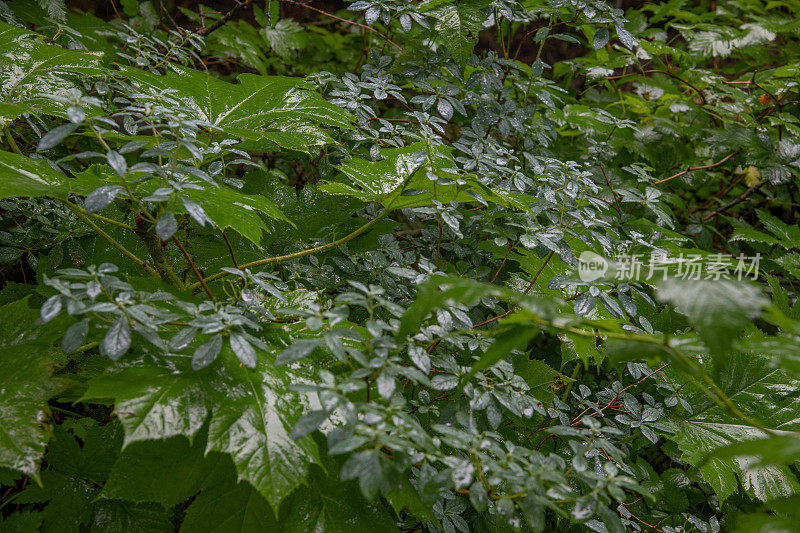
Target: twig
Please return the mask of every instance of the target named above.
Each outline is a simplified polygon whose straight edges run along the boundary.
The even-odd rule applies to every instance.
[[[239,268],[242,269],[278,263],[289,260],[300,258],[317,253],[325,252],[348,242],[369,230],[381,220],[389,214],[390,209],[387,207],[375,218],[346,236],[327,244],[294,253],[262,259],[240,265]],[[205,283],[211,281],[230,275],[227,271],[223,271],[204,278]],[[195,290],[200,286],[199,282],[188,286],[188,290]]]
[[[4,132],[9,145],[11,147],[12,151],[19,155],[24,155],[20,149],[7,125],[4,129]]]
[[[527,294],[532,289],[538,278],[555,253],[551,250],[550,252],[536,273],[527,287],[523,292],[523,294]],[[483,321],[473,326],[473,329],[480,327],[501,319],[511,314],[516,309],[517,305],[515,304],[507,311],[499,315]]]
[[[253,0],[245,0],[242,2],[237,2],[237,4],[227,12],[218,20],[210,26],[200,28],[194,32],[201,36],[206,36],[208,35],[228,22],[232,17],[240,8],[245,7],[252,3]]]
[[[178,247],[183,254],[203,288],[211,299],[214,301],[215,297],[206,283],[203,278],[192,259],[188,252],[177,237],[173,234],[172,239],[173,241]]]
[[[64,205],[75,214],[115,248],[127,257],[143,268],[149,274],[153,276],[160,277],[160,275],[155,269],[151,267],[144,261],[131,252],[97,225],[90,217],[82,212],[83,211],[69,201],[63,201]]]
[[[229,250],[229,253],[231,257],[233,264],[238,270],[239,266],[235,256],[233,248],[227,236],[224,231],[225,230],[220,229],[221,233],[226,244]]]
[[[293,0],[283,0],[300,6],[301,6],[326,16],[333,18],[337,20],[357,26],[374,33],[383,38],[389,43],[399,50],[403,48],[391,40],[387,36],[370,26],[357,22],[339,17],[325,11],[303,3]]]
[[[636,72],[614,76],[605,77],[605,79],[610,80],[620,79],[622,78],[644,74],[653,73],[661,73],[678,80],[692,89],[700,96],[704,105],[707,103],[704,92],[692,84],[680,77],[668,71],[659,69],[651,69],[649,70],[645,70],[641,72]]]
[[[754,192],[761,187],[762,184],[759,184],[749,188],[743,193],[739,196],[730,202],[722,206],[711,213],[707,215],[703,218],[704,221],[708,220],[714,217],[743,202]]]
[[[509,241],[507,248],[507,250],[505,254],[499,267],[493,277],[490,283],[494,283],[499,275],[502,269],[505,264],[508,257],[513,247],[513,245]]]
[[[598,161],[599,166],[607,184],[613,195],[618,213],[621,217],[622,213],[619,198],[610,181],[606,173],[602,164]],[[612,132],[613,134],[613,129]]]
[[[684,175],[690,172],[698,170],[713,168],[718,166],[724,163],[731,158],[737,154],[742,150],[738,149],[733,152],[719,161],[715,163],[708,165],[693,167],[687,169],[669,177],[653,182],[652,185],[657,185],[669,181],[673,179]]]

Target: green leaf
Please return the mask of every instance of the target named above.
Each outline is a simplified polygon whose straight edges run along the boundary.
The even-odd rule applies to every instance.
[[[232,228],[246,238],[256,244],[260,243],[264,232],[268,233],[269,229],[258,213],[262,213],[271,218],[291,223],[276,205],[261,194],[247,195],[226,186],[216,188],[206,185],[203,190],[190,189],[185,191],[186,195],[202,207],[208,217],[221,229]]]
[[[524,348],[532,338],[540,333],[540,329],[529,326],[513,325],[501,331],[495,337],[493,342],[479,360],[473,364],[470,370],[462,379],[464,383],[477,373],[490,367],[502,359],[511,356],[513,350],[520,350]]]
[[[561,350],[562,364],[579,358],[583,362],[584,366],[588,366],[590,360],[599,366],[605,357],[604,353],[597,349],[596,338],[567,333],[559,335],[562,341]]]
[[[25,112],[25,108],[19,105],[4,103],[0,103],[0,128],[3,128],[8,125]]]
[[[387,499],[397,514],[402,510],[406,509],[420,519],[428,520],[435,523],[436,519],[435,515],[428,505],[423,501],[418,491],[411,483],[405,476],[401,482],[400,486],[386,495]]]
[[[449,49],[453,59],[463,72],[472,55],[473,49],[478,40],[484,17],[481,11],[489,2],[480,0],[467,0],[453,5],[446,5],[430,13],[437,21],[434,28],[436,38]]]
[[[231,369],[231,374],[217,386],[210,425],[207,450],[227,453],[232,457],[240,478],[249,481],[267,500],[276,512],[281,501],[300,485],[305,482],[310,464],[319,460],[316,444],[309,436],[295,441],[290,435],[290,431],[303,414],[305,406],[299,397],[288,390],[288,385],[297,379],[284,367],[275,368],[272,363],[261,360],[254,372],[238,366]]]
[[[65,198],[69,192],[67,184],[68,178],[62,173],[52,168],[47,161],[34,159],[9,152],[0,151],[0,168],[3,178],[0,182],[0,198],[18,197],[40,197],[47,196],[61,198]]]
[[[307,437],[297,440],[291,438],[290,431],[302,415],[307,403],[288,389],[288,384],[297,382],[299,378],[284,367],[276,368],[272,361],[262,357],[254,371],[242,367],[227,345],[215,362],[203,371],[192,370],[190,362],[183,358],[171,364],[128,360],[114,367],[105,375],[92,381],[83,399],[112,398],[116,399],[116,411],[125,429],[125,445],[142,440],[161,439],[182,435],[191,440],[207,420],[209,425],[206,453],[216,451],[231,455],[240,478],[250,482],[277,510],[279,503],[306,479],[310,463],[318,461],[316,444]]]
[[[800,241],[800,227],[796,224],[788,225],[776,217],[762,210],[757,210],[757,214],[761,222],[768,231],[777,237],[782,241],[792,246],[797,246]]]
[[[606,27],[601,26],[597,30],[594,35],[592,45],[595,50],[605,47],[609,40],[609,32]]]
[[[760,313],[761,308],[769,302],[757,286],[747,283],[721,279],[716,280],[683,281],[672,279],[668,279],[658,287],[657,296],[663,301],[667,301],[676,305],[677,310],[685,314],[696,328],[699,335],[714,354],[724,354],[730,347],[736,336]]]
[[[694,412],[677,423],[677,431],[674,438],[683,454],[683,460],[693,465],[699,465],[700,472],[722,501],[738,490],[740,480],[745,493],[764,501],[800,492],[800,484],[788,466],[767,464],[759,466],[752,461],[741,461],[721,453],[721,457],[712,457],[716,450],[734,443],[765,438],[766,434],[763,430],[747,425],[711,400],[690,382],[687,386],[686,397]],[[719,379],[719,386],[742,412],[759,420],[768,428],[800,437],[800,401],[794,391],[800,390],[800,380],[790,377],[783,370],[769,368],[769,359],[749,354],[736,353],[727,357]]]
[[[253,141],[255,145],[265,147],[274,142],[282,148],[306,151],[312,147],[325,145],[330,139],[321,127],[351,128],[352,117],[346,111],[325,101],[319,94],[305,89],[303,81],[295,78],[246,74],[240,75],[236,84],[222,81],[207,73],[174,65],[175,72],[160,76],[131,68],[121,68],[123,75],[139,90],[148,95],[145,99],[159,101],[162,93],[166,93],[183,106],[192,110],[195,118],[223,130],[230,135]]]
[[[79,88],[78,81],[105,72],[100,63],[102,54],[64,49],[58,46],[45,44],[40,41],[40,36],[15,26],[0,21],[0,79],[4,80],[0,88],[0,101],[17,105],[26,112],[64,114],[70,103],[56,101],[52,97],[72,100],[71,92]]]
[[[42,422],[48,415],[47,401],[60,386],[52,376],[52,364],[45,352],[55,338],[54,329],[41,330],[41,325],[37,325],[39,312],[27,306],[27,298],[0,307],[0,316],[14,317],[14,320],[3,320],[0,329],[0,407],[0,466],[22,472],[39,481],[39,462],[50,434]]]
[[[43,521],[42,531],[46,533],[59,533],[65,531],[79,531],[81,525],[86,525],[92,520],[93,502],[99,493],[98,485],[105,480],[117,454],[121,440],[121,431],[117,424],[112,423],[104,426],[95,424],[83,429],[80,435],[83,445],[81,446],[73,434],[67,431],[64,424],[56,427],[53,437],[48,446],[47,462],[49,467],[42,473],[42,487],[31,484],[15,499],[18,504],[34,503],[40,505],[45,504],[41,514]]]
[[[530,387],[529,394],[547,406],[555,395],[552,385],[557,382],[567,380],[568,378],[539,359],[530,359],[527,354],[522,353],[513,355],[514,370],[516,374],[523,378]]]
[[[137,503],[119,500],[99,500],[96,504],[92,526],[92,531],[112,531],[116,533],[174,533],[175,526],[171,523],[169,514],[164,508],[157,504]]]
[[[187,510],[185,519],[180,530],[185,533],[257,533],[273,531],[281,531],[281,527],[277,522],[269,504],[263,496],[248,483],[244,482],[237,483],[235,475],[221,475],[215,477],[195,499]]]
[[[120,455],[113,467],[102,493],[103,497],[114,499],[122,499],[137,502],[157,502],[168,508],[193,496],[212,478],[219,469],[231,467],[227,461],[221,461],[223,456],[216,454],[205,455],[205,435],[201,435],[192,445],[184,437],[175,437],[164,440],[136,442],[127,447]]]
[[[776,245],[786,248],[793,248],[797,243],[789,243],[766,234],[749,226],[737,228],[735,232],[731,237],[731,241],[744,241],[755,242],[763,244]]]
[[[197,373],[189,368],[176,372],[165,366],[159,366],[123,360],[106,374],[92,381],[82,399],[86,400],[108,398],[114,398],[116,412],[125,430],[125,445],[144,440],[161,439],[182,435],[191,439],[201,428],[208,414],[205,383]]]
[[[305,533],[311,531],[340,533],[361,532],[396,532],[397,528],[388,511],[379,503],[366,501],[362,496],[357,484],[353,482],[343,482],[339,480],[338,469],[334,461],[325,461],[326,474],[320,467],[313,467],[308,485],[300,487],[282,507],[280,521],[286,533]]]
[[[45,10],[50,18],[59,22],[66,22],[66,8],[64,0],[37,0],[38,4]]]

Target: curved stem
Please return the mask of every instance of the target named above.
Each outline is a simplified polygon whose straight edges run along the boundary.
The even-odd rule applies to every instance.
[[[12,150],[14,152],[19,155],[24,155],[15,140],[8,126],[4,127],[4,132],[7,139],[8,143]]]
[[[387,206],[379,215],[369,222],[342,238],[327,244],[294,253],[262,259],[239,265],[240,269],[249,268],[271,264],[279,263],[285,261],[305,257],[317,253],[321,253],[337,247],[348,242],[353,239],[366,232],[381,220],[387,216],[391,208]],[[231,274],[227,272],[223,271],[207,277],[202,280],[204,282],[209,282]],[[201,282],[197,282],[186,287],[191,290],[195,290],[201,286]]]
[[[149,274],[160,278],[159,273],[140,258],[131,252],[115,239],[96,224],[88,214],[85,214],[82,209],[68,201],[62,201],[67,208],[78,216],[82,221],[88,225],[115,248],[125,256],[140,266]]]

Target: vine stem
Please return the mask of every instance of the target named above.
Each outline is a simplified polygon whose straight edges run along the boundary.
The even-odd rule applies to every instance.
[[[156,277],[160,277],[159,273],[140,258],[126,248],[120,243],[96,224],[88,214],[85,214],[82,209],[68,201],[63,201],[64,205],[84,222],[97,232],[103,238],[124,255],[139,265],[149,274]]]
[[[402,51],[402,47],[388,38],[389,37],[370,26],[354,21],[342,18],[302,2],[295,0],[284,0],[290,3],[295,4],[337,20],[360,27],[377,35],[385,39],[385,41]]]
[[[4,127],[4,132],[10,147],[11,147],[12,151],[19,155],[24,155],[15,140],[8,126]]]
[[[630,340],[658,345],[671,354],[690,370],[690,374],[694,376],[701,385],[704,393],[734,416],[749,425],[771,434],[775,433],[771,429],[767,428],[759,421],[742,412],[715,382],[698,367],[695,362],[678,350],[671,346],[664,340],[654,336],[634,335],[612,332],[603,332],[604,337],[622,340]],[[540,326],[551,327],[586,337],[596,337],[598,333],[569,326],[564,326],[538,319],[534,319]]]
[[[227,12],[218,20],[210,26],[201,28],[196,31],[197,34],[204,37],[208,35],[228,22],[232,17],[240,8],[245,7],[252,3],[253,0],[245,0],[243,1],[237,1],[236,5]]]
[[[690,172],[717,167],[725,162],[737,154],[742,150],[737,148],[737,150],[728,155],[719,161],[715,163],[707,165],[692,167],[673,175],[663,179],[653,182],[652,185],[657,185],[669,181],[673,179],[684,175]]]
[[[327,244],[301,251],[279,256],[262,259],[239,265],[239,269],[244,269],[278,263],[311,255],[324,252],[344,244],[366,232],[388,215],[390,211],[390,207],[386,207],[379,215],[369,222],[365,224],[346,236]],[[195,290],[201,286],[201,282],[206,283],[230,275],[228,272],[221,271],[188,286],[188,290]]]
[[[173,234],[172,239],[177,246],[185,257],[186,259],[202,286],[205,291],[212,300],[216,299],[214,295],[211,291],[188,252],[177,237]]]

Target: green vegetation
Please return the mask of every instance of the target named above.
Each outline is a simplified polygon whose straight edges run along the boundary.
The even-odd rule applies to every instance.
[[[15,0],[0,7],[0,531],[360,532],[641,531],[796,531],[800,522],[800,102],[800,1],[727,0],[605,3],[599,0],[359,0],[353,3],[246,0],[203,6],[191,2]]]

